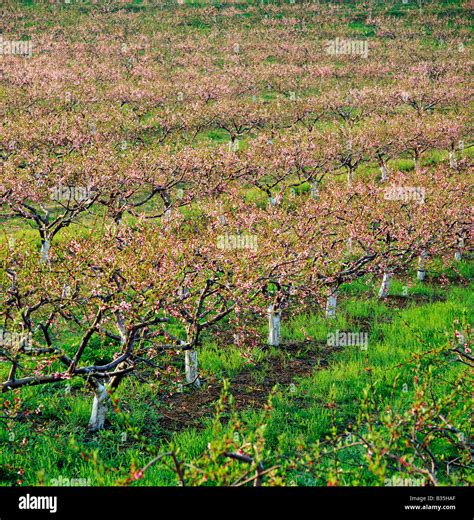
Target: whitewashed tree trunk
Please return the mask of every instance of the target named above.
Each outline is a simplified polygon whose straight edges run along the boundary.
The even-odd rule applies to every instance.
[[[275,310],[274,304],[270,304],[268,311],[268,321],[269,327],[268,344],[271,346],[279,346],[280,342],[281,326],[281,310]]]
[[[317,199],[319,196],[319,182],[317,181],[315,181],[311,183],[311,194],[312,198]]]
[[[327,299],[326,306],[326,318],[334,319],[336,317],[337,299],[337,289],[331,289],[331,291]]]
[[[348,187],[352,185],[354,175],[352,170],[349,170],[347,176]]]
[[[387,168],[385,164],[383,164],[380,166],[381,176],[381,182],[384,182],[388,180],[388,172]]]
[[[458,246],[459,248],[455,253],[455,260],[457,261],[461,261],[462,257],[462,250],[464,246],[464,239],[462,238],[460,238],[458,242]]]
[[[419,172],[420,166],[420,156],[418,152],[416,151],[415,150],[414,159],[414,164],[415,172]]]
[[[89,423],[89,431],[94,432],[103,429],[107,416],[109,400],[109,397],[107,393],[106,387],[100,383],[97,383],[93,404],[92,411]]]
[[[173,212],[171,207],[167,207],[165,211],[163,217],[166,220],[170,220],[172,216]]]
[[[42,240],[41,247],[40,255],[41,263],[44,264],[49,264],[50,262],[50,255],[51,243],[49,237],[47,237]]]
[[[457,167],[457,162],[454,148],[452,148],[449,152],[449,156],[450,166],[451,168],[456,169]]]
[[[239,149],[239,140],[234,137],[235,138],[231,138],[231,140],[229,143],[228,147],[230,152],[237,152]]]
[[[185,350],[185,369],[186,381],[190,384],[194,384],[195,387],[200,387],[200,381],[198,377],[198,352],[195,350]]]
[[[418,259],[418,261],[417,280],[422,282],[425,280],[426,272],[426,253],[422,252]]]
[[[383,278],[379,292],[378,297],[380,298],[384,298],[388,295],[390,287],[391,279],[392,275],[390,272],[386,272],[383,277]]]

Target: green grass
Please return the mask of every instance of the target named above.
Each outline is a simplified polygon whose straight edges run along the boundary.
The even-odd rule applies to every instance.
[[[309,337],[324,345],[328,332],[336,330],[363,330],[361,323],[369,329],[369,342],[367,350],[349,346],[332,355],[328,369],[315,368],[313,375],[295,380],[293,392],[282,389],[277,392],[267,423],[265,436],[270,449],[287,457],[293,457],[296,443],[310,445],[330,434],[332,428],[343,429],[357,416],[363,391],[371,381],[375,381],[383,399],[389,404],[389,395],[395,379],[399,377],[395,393],[395,402],[402,406],[410,397],[413,384],[408,373],[396,367],[420,350],[420,338],[431,346],[441,345],[451,330],[453,321],[466,313],[471,320],[474,307],[474,295],[469,288],[456,286],[444,291],[445,300],[410,306],[404,309],[392,308],[376,300],[363,279],[344,287],[337,320],[329,322],[314,314],[297,315],[283,323],[282,334],[284,341],[303,341]],[[187,428],[171,435],[162,426],[159,387],[141,384],[129,377],[118,390],[120,412],[111,414],[108,428],[91,437],[86,430],[91,404],[91,394],[77,381],[73,381],[68,394],[66,381],[55,386],[26,388],[15,396],[21,398],[20,412],[30,414],[19,421],[0,421],[1,481],[2,485],[14,485],[19,480],[29,485],[47,484],[54,478],[63,477],[89,479],[92,485],[112,485],[126,478],[131,467],[141,467],[158,452],[168,450],[171,444],[183,460],[191,460],[205,452],[213,434],[211,417],[203,418],[201,429]],[[225,377],[231,380],[249,366],[233,344],[223,348],[209,341],[202,348],[200,358],[203,373],[219,379]],[[174,485],[175,481],[172,471],[161,465],[152,468],[138,485]],[[256,365],[252,370],[256,379],[265,377],[265,358],[282,355],[277,348],[267,352],[262,350],[254,354]],[[247,408],[239,414],[247,428],[256,428],[263,420],[262,411]],[[317,485],[321,483],[309,475],[297,473],[291,475],[291,482],[300,485]],[[413,294],[436,295],[440,288],[420,284],[412,286]],[[355,449],[343,454],[350,466],[361,454]],[[361,481],[367,484],[376,483],[369,473],[360,475]],[[394,281],[393,292],[399,294],[404,282]],[[328,405],[335,402],[337,413],[333,416]]]
[[[201,368],[205,371],[210,373],[220,378],[226,377],[229,378],[235,377],[238,373],[242,371],[247,364],[238,348],[232,345],[228,346],[224,349],[213,343],[208,343],[202,349],[200,355]],[[261,358],[261,354],[256,357]]]

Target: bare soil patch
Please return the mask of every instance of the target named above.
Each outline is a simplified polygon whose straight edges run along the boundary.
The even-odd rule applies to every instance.
[[[230,390],[234,398],[236,409],[241,410],[247,408],[263,408],[268,401],[268,397],[275,385],[285,386],[289,385],[299,377],[309,376],[315,368],[322,369],[326,368],[333,353],[341,349],[341,347],[329,347],[325,344],[309,341],[287,343],[281,346],[281,355],[277,357],[268,357],[263,368],[250,367],[241,372],[232,380]],[[202,428],[202,418],[212,415],[222,390],[222,382],[208,384],[204,382],[201,388],[189,390],[184,393],[177,393],[164,399],[160,412],[162,416],[162,427],[169,432],[181,430],[186,427]],[[285,353],[291,354],[286,357]]]

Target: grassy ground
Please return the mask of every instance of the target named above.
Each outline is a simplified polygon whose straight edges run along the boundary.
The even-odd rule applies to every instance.
[[[274,458],[290,461],[299,456],[298,452],[330,437],[332,432],[340,432],[357,419],[366,388],[374,385],[380,405],[403,411],[415,398],[415,383],[409,368],[401,366],[417,353],[443,344],[452,332],[454,320],[472,320],[473,294],[464,277],[445,290],[434,277],[429,284],[409,284],[408,280],[395,280],[390,297],[384,303],[375,300],[373,287],[366,279],[345,286],[337,320],[329,323],[316,314],[296,315],[286,320],[282,329],[283,345],[277,349],[260,348],[249,358],[243,357],[235,347],[209,342],[202,349],[200,360],[205,379],[202,389],[177,391],[175,386],[164,387],[152,378],[145,385],[130,377],[119,390],[115,410],[106,429],[95,435],[88,434],[86,428],[91,406],[91,396],[78,381],[68,388],[64,382],[56,386],[26,388],[20,393],[8,394],[7,399],[18,399],[18,419],[0,422],[0,480],[3,485],[49,485],[59,478],[80,479],[90,485],[111,485],[126,481],[132,470],[143,466],[158,453],[174,448],[184,462],[198,459],[209,450],[208,444],[216,441],[215,407],[222,389],[222,380],[228,377],[238,425],[227,416],[218,435],[222,439],[227,434],[240,443],[265,423],[265,452],[268,463]],[[345,450],[341,462],[349,471],[338,484],[379,484],[383,481],[365,468],[362,450],[355,448]],[[327,347],[327,333],[336,330],[368,332],[368,346]],[[325,484],[319,472],[331,462],[322,458],[318,471],[294,469],[287,473],[286,484],[309,485]],[[174,472],[163,464],[156,464],[136,485],[176,485]],[[461,364],[452,363],[443,368],[443,377],[452,378],[464,370]],[[457,404],[463,431],[469,434],[469,422],[462,401]],[[465,277],[472,278],[472,264],[463,263],[456,268]],[[274,388],[271,409],[265,406]],[[359,468],[356,475],[350,474],[352,468]],[[455,271],[443,273],[454,277]]]

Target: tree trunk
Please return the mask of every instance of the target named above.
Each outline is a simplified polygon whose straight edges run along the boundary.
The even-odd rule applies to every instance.
[[[458,240],[458,249],[455,253],[455,260],[457,261],[461,261],[462,257],[463,250],[464,246],[464,238],[460,237]]]
[[[103,429],[107,415],[108,410],[109,398],[107,391],[105,386],[98,382],[97,382],[95,390],[95,394],[93,404],[92,411],[89,423],[89,431],[94,432]]]
[[[332,319],[336,318],[337,298],[337,288],[333,288],[335,289],[331,289],[331,291],[327,299],[326,308],[326,318],[328,318]]]
[[[457,163],[454,146],[453,145],[449,152],[449,156],[450,166],[452,169],[456,169],[457,167]]]
[[[49,264],[50,262],[50,254],[51,244],[49,236],[47,236],[41,239],[41,249],[40,253],[41,263],[44,264]]]
[[[281,322],[281,310],[276,310],[273,303],[269,305],[268,312],[268,319],[269,327],[268,344],[271,346],[279,346],[280,342]]]
[[[187,383],[192,384],[199,389],[201,383],[198,376],[199,375],[198,370],[198,352],[195,350],[185,350],[185,371],[186,379]]]
[[[383,162],[380,167],[381,175],[381,182],[384,182],[388,180],[388,171],[386,166]]]
[[[415,149],[414,158],[414,164],[415,172],[419,172],[420,166],[420,155],[418,151],[416,150]]]
[[[390,272],[386,272],[383,277],[382,283],[379,292],[378,297],[381,298],[385,298],[388,294],[389,292],[391,279],[392,275]]]
[[[232,138],[231,136],[231,140],[229,143],[229,151],[232,152],[237,152],[239,149],[239,141],[234,135]]]
[[[354,173],[352,169],[349,169],[347,176],[348,186],[351,186],[353,181],[354,175]]]
[[[315,181],[311,183],[311,194],[312,198],[317,199],[319,196],[319,182],[317,181]]]
[[[422,282],[425,280],[426,272],[426,253],[422,252],[418,259],[418,261],[417,280]]]

